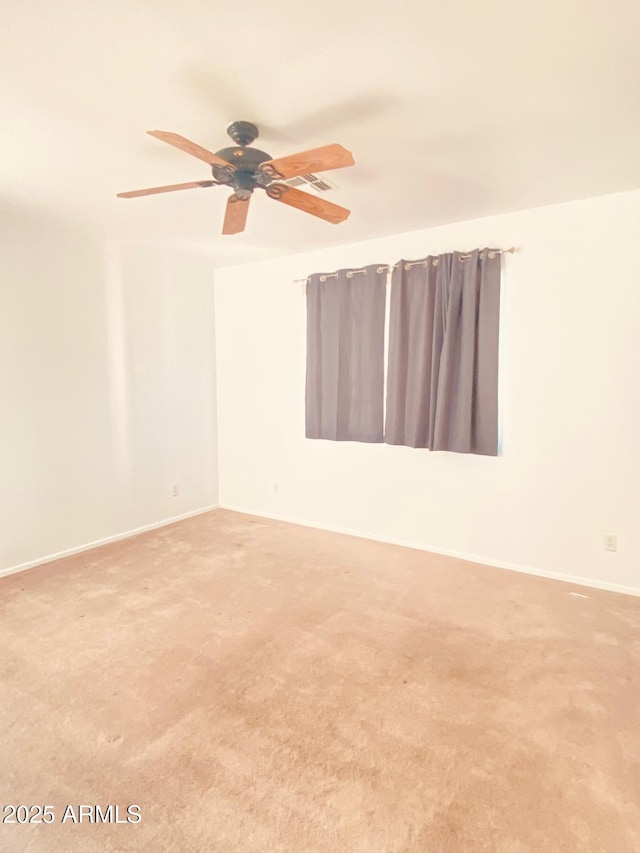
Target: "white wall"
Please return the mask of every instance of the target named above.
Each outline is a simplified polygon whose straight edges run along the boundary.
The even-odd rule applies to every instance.
[[[12,210],[0,214],[0,393],[2,408],[0,435],[0,572],[217,503],[217,459],[213,274],[211,261],[188,250],[109,243],[78,228]],[[172,498],[172,484],[180,484],[181,495]]]
[[[504,565],[563,575],[618,587],[640,589],[640,251],[640,192],[631,192],[388,237],[364,243],[215,271],[216,295],[220,477],[220,500],[223,505],[410,543]],[[388,446],[305,440],[304,431],[305,299],[292,280],[311,273],[485,245],[518,247],[518,254],[504,259],[501,370],[502,455],[495,459]],[[603,534],[618,534],[618,553],[603,551]]]

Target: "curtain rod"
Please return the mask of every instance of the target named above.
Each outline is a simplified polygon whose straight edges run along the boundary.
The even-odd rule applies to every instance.
[[[497,254],[514,253],[517,249],[513,246],[505,249],[490,249],[487,257],[492,258]],[[388,265],[382,265],[377,267],[378,273],[398,268],[400,261],[392,266]],[[366,272],[365,268],[347,270],[346,274],[349,279],[355,274]],[[416,265],[424,265],[428,262],[425,260],[405,263],[405,270]],[[325,281],[329,278],[337,277],[338,273],[325,274],[320,276],[320,281]],[[304,285],[308,283],[310,276],[306,278],[300,279],[294,279],[293,283]],[[459,253],[459,258],[463,261],[471,258],[471,253]],[[438,264],[437,256],[433,261],[434,266]]]

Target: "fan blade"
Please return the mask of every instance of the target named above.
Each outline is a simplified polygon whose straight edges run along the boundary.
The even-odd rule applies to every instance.
[[[147,131],[148,134],[192,155],[193,156],[211,165],[225,166],[231,169],[235,168],[234,166],[210,151],[183,137],[177,134],[169,132],[156,130],[152,131]]]
[[[339,144],[331,144],[318,148],[269,161],[263,162],[260,166],[267,176],[279,179],[286,179],[304,174],[335,169],[354,165],[353,154]]]
[[[170,192],[199,187],[208,187],[219,184],[215,181],[206,180],[202,181],[188,182],[179,184],[156,187],[121,193],[117,193],[117,197],[124,198],[130,198],[150,195],[154,194]]]
[[[238,199],[236,195],[232,194],[228,199],[222,231],[223,235],[234,234],[244,231],[248,212],[249,203],[250,199]]]
[[[270,197],[332,223],[337,224],[347,219],[351,211],[324,199],[315,197],[310,194],[282,184],[268,186],[266,192]]]

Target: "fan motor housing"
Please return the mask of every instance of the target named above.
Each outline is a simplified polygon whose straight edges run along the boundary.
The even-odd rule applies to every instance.
[[[218,182],[238,187],[254,189],[257,186],[264,186],[270,181],[258,168],[261,163],[272,160],[271,155],[258,149],[241,146],[233,146],[216,151],[216,155],[235,167],[233,171],[217,165],[211,166],[213,176]]]
[[[216,151],[215,154],[231,164],[237,169],[252,170],[262,163],[273,158],[267,153],[255,148],[233,146]]]

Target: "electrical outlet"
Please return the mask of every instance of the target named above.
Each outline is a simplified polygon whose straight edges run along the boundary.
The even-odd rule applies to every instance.
[[[605,534],[603,546],[604,550],[613,552],[617,551],[617,536],[612,534]]]
[[[275,482],[273,484],[273,493],[275,494],[279,494],[280,489],[279,488],[279,483]]]
[[[175,483],[172,487],[172,497],[176,497],[179,496],[180,492],[180,485]]]

